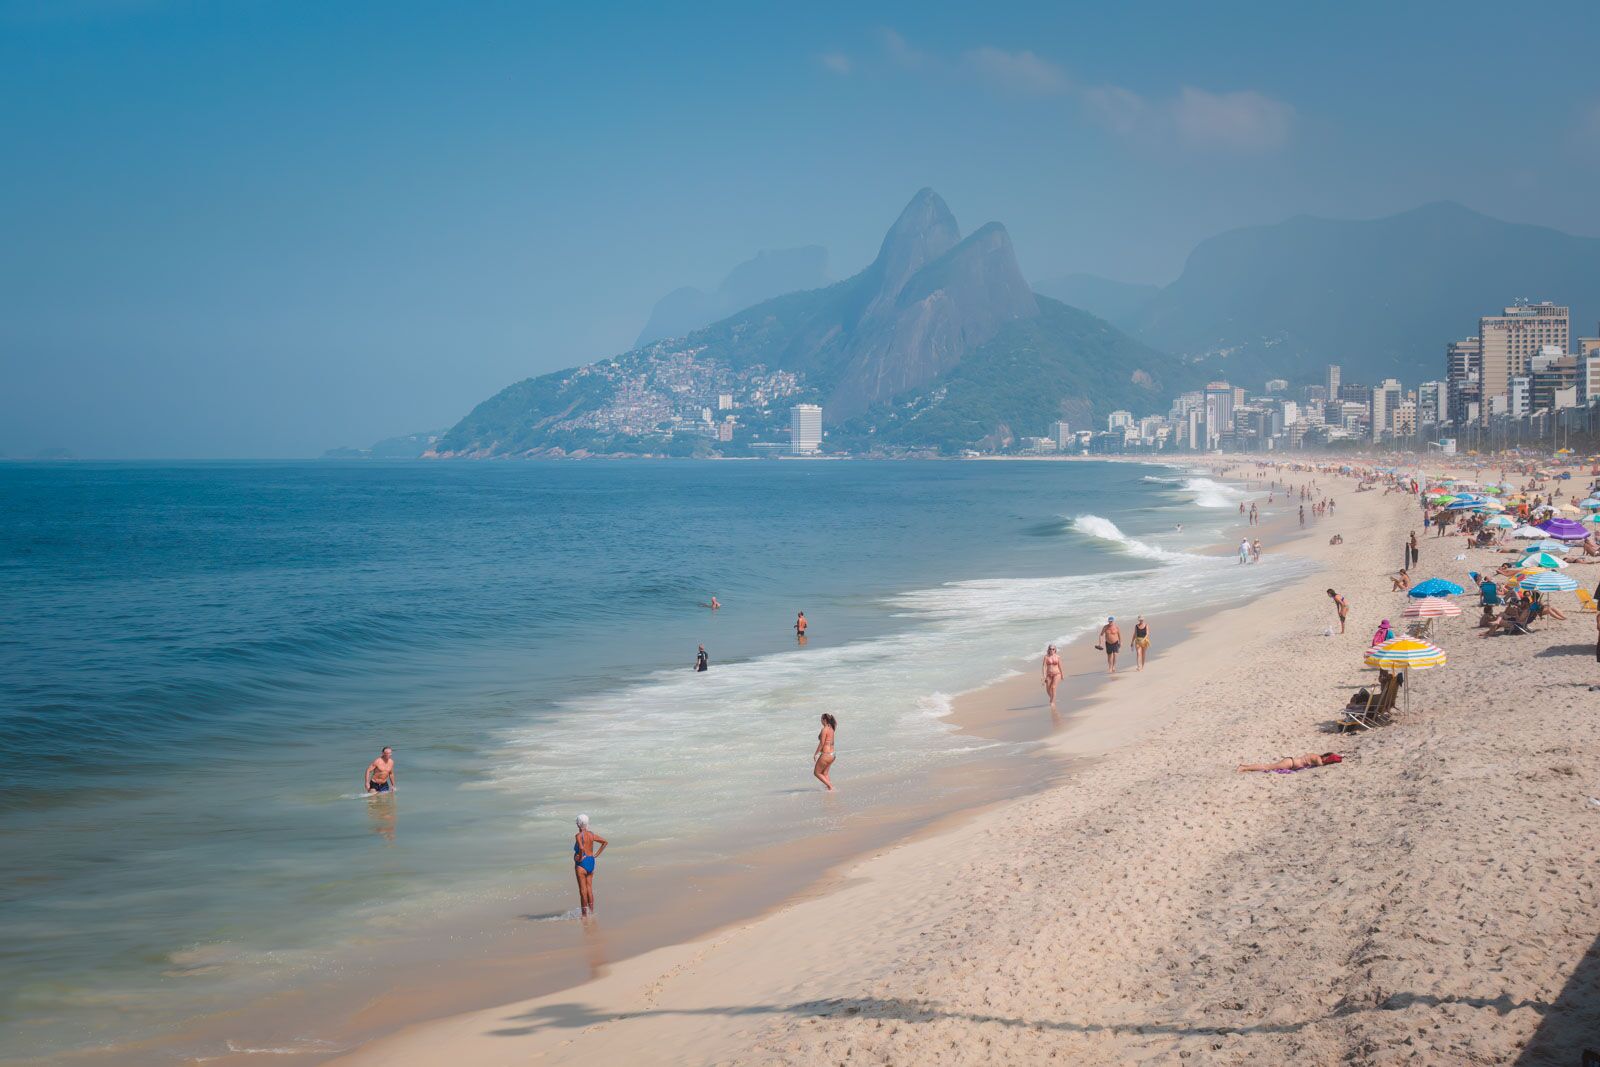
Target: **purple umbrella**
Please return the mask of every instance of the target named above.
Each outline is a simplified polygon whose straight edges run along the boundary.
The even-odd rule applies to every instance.
[[[1552,537],[1562,540],[1583,540],[1589,533],[1581,523],[1570,519],[1556,517],[1538,524],[1539,528],[1544,530]]]

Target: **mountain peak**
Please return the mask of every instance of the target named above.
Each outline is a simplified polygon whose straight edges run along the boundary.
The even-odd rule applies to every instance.
[[[959,243],[960,231],[955,218],[942,198],[934,190],[925,187],[916,193],[886,234],[872,269],[878,274],[877,300],[893,300],[911,277]]]

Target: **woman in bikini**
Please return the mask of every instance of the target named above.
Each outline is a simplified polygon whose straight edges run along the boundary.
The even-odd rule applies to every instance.
[[[834,791],[829,776],[829,770],[835,760],[834,741],[837,723],[835,717],[829,713],[823,713],[821,717],[822,728],[819,733],[817,745],[814,755],[814,776],[825,785],[828,791]]]
[[[1141,614],[1136,620],[1133,638],[1133,643],[1136,656],[1136,671],[1144,670],[1147,653],[1150,646],[1150,628]]]
[[[1052,644],[1048,647],[1042,663],[1043,684],[1048,694],[1049,706],[1053,711],[1056,707],[1056,695],[1059,684],[1065,674],[1056,646]]]
[[[595,910],[593,883],[596,861],[608,845],[608,841],[590,829],[588,815],[580,814],[576,820],[577,830],[573,846],[574,863],[580,898],[580,915],[585,916],[592,915]]]
[[[1297,770],[1334,764],[1342,761],[1342,756],[1332,752],[1320,754],[1306,753],[1299,756],[1286,756],[1272,764],[1242,764],[1237,767],[1238,772],[1264,772],[1282,770]]]

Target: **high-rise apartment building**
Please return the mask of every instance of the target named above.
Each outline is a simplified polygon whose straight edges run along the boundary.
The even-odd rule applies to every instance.
[[[1066,450],[1073,442],[1073,436],[1068,422],[1063,420],[1051,424],[1049,436],[1055,441],[1058,450]]]
[[[1450,391],[1447,382],[1439,381],[1422,382],[1418,387],[1417,420],[1420,425],[1441,425],[1451,422]]]
[[[790,450],[792,454],[800,455],[813,454],[819,451],[822,438],[822,407],[811,404],[798,404],[791,409],[791,439]]]
[[[1536,304],[1521,304],[1504,308],[1503,314],[1481,317],[1480,322],[1481,394],[1484,399],[1508,395],[1511,378],[1527,377],[1529,361],[1545,346],[1555,346],[1563,353],[1567,352],[1570,340],[1570,312],[1568,307],[1544,302]]]
[[[1447,347],[1446,383],[1448,391],[1448,403],[1449,421],[1460,424],[1482,421],[1482,373],[1481,344],[1479,338],[1471,337],[1452,342]]]
[[[1579,362],[1580,404],[1586,405],[1600,398],[1600,337],[1578,339],[1576,344]]]
[[[1126,431],[1134,425],[1134,420],[1131,412],[1124,410],[1112,411],[1108,418],[1108,431]]]
[[[1195,447],[1209,450],[1219,447],[1222,434],[1231,433],[1233,425],[1234,389],[1226,382],[1210,382],[1205,387],[1204,398],[1205,442]]]
[[[1326,379],[1325,383],[1327,399],[1335,399],[1340,397],[1341,377],[1341,365],[1328,365],[1326,369]]]
[[[1547,346],[1529,360],[1530,398],[1530,409],[1535,412],[1543,410],[1552,411],[1562,408],[1578,406],[1579,401],[1580,357],[1566,354],[1553,346]]]

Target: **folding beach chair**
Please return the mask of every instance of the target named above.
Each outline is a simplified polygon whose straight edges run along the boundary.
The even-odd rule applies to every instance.
[[[1574,590],[1580,604],[1580,610],[1591,613],[1600,611],[1600,607],[1588,591],[1581,589]]]

